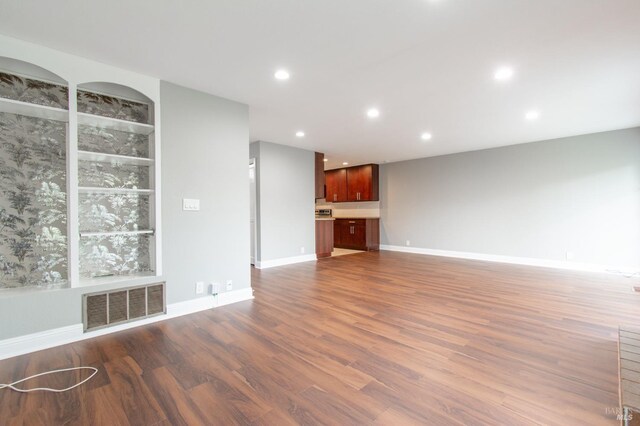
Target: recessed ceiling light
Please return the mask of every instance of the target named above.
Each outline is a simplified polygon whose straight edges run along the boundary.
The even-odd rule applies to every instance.
[[[538,119],[540,116],[540,112],[536,110],[530,110],[532,111],[528,111],[525,115],[525,118],[530,121],[532,121]]]
[[[370,108],[367,112],[367,116],[370,118],[375,118],[379,117],[380,113],[380,112],[378,109],[374,108]]]
[[[421,139],[424,141],[428,141],[432,139],[432,134],[427,132],[421,134]]]
[[[342,165],[344,166],[346,166],[350,163],[346,162],[343,162]]]
[[[274,77],[278,80],[288,80],[290,77],[290,75],[288,71],[283,69],[279,69],[274,75]]]
[[[305,133],[303,131],[300,131],[296,132],[296,137],[297,137],[301,138],[305,136]]]
[[[494,75],[494,78],[499,81],[504,81],[508,80],[512,78],[514,74],[514,70],[510,67],[504,66],[506,67],[501,67],[497,69]]]
[[[324,158],[323,161],[326,162],[328,161],[328,158]]]

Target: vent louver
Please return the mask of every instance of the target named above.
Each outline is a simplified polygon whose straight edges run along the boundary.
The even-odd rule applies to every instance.
[[[166,309],[165,296],[165,283],[146,285],[123,289],[117,289],[112,291],[88,294],[83,295],[83,315],[84,331],[89,331],[165,313]]]

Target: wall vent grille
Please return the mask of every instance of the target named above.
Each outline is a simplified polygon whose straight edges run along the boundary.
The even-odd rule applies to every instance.
[[[90,331],[136,320],[166,313],[165,282],[143,286],[138,286],[125,289],[116,289],[111,291],[87,294],[83,295],[83,315],[84,331]]]

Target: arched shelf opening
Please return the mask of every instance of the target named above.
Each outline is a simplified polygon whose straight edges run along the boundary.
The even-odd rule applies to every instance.
[[[155,272],[155,167],[154,102],[136,89],[113,83],[103,82],[92,82],[77,85],[78,162],[79,276],[81,286],[116,280],[128,277],[153,276]]]
[[[59,121],[68,121],[69,99],[68,83],[59,76],[43,68],[30,63],[6,57],[0,57],[0,112]]]
[[[154,126],[154,105],[153,101],[142,93],[132,88],[115,83],[103,82],[93,82],[78,84],[77,91],[78,113],[91,114],[138,124]]]
[[[31,63],[7,57],[0,56],[0,72],[15,74],[22,77],[41,81],[66,87],[68,85],[67,81],[58,75],[44,68]]]
[[[0,175],[0,271],[0,289],[23,288],[60,288],[69,286],[67,206],[68,200],[67,154],[68,140],[69,100],[69,85],[59,76],[43,68],[26,62],[0,56]]]

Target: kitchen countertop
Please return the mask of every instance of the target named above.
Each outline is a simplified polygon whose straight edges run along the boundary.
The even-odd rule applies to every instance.
[[[350,216],[348,217],[315,217],[316,220],[321,220],[332,221],[337,219],[352,220],[376,219],[379,219],[379,217],[358,217]]]

